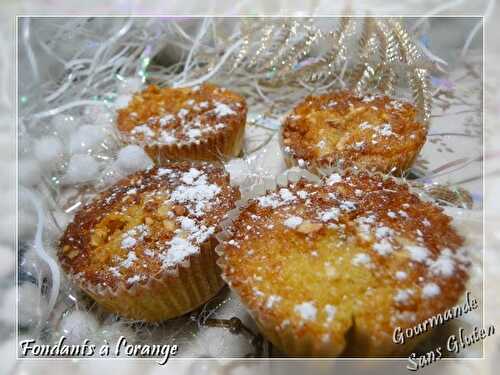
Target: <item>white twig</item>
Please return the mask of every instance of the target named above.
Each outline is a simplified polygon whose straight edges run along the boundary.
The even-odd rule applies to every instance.
[[[188,87],[197,85],[202,83],[206,81],[212,77],[223,65],[227,60],[232,53],[241,45],[243,41],[239,40],[231,46],[226,52],[217,65],[207,74],[201,77],[190,82],[184,83],[180,85],[172,85],[175,87]]]
[[[257,81],[254,81],[253,84],[256,89],[256,90],[261,98],[262,99],[267,103],[271,105],[273,104],[273,101],[266,97],[262,91]]]
[[[94,76],[93,73],[97,68],[97,64],[99,63],[100,57],[106,50],[108,48],[114,44],[118,40],[126,34],[130,29],[133,23],[133,19],[129,18],[123,27],[119,28],[121,29],[107,41],[101,45],[97,51],[93,60],[92,61],[87,80],[87,87],[89,87]]]
[[[191,67],[191,63],[192,61],[193,55],[198,48],[203,38],[207,31],[208,27],[208,18],[204,18],[199,31],[195,40],[194,41],[192,46],[189,51],[180,80],[173,85],[181,85],[187,78],[187,73]]]
[[[69,74],[65,83],[58,88],[58,89],[48,96],[47,95],[46,100],[48,103],[54,100],[67,90],[70,85],[71,85],[73,78],[73,74]]]

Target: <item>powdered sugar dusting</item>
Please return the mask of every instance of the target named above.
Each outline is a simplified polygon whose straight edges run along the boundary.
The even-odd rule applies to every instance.
[[[421,246],[409,245],[410,246],[406,246],[406,249],[409,253],[411,259],[416,262],[424,262],[428,259],[429,251],[425,248]]]
[[[383,256],[390,254],[393,250],[393,248],[390,242],[385,239],[384,239],[379,242],[378,242],[373,245],[373,249],[378,253]]]
[[[438,258],[430,264],[430,269],[433,274],[448,277],[452,275],[454,271],[455,267],[455,262],[453,259],[453,254],[450,249],[444,249]]]
[[[394,297],[394,301],[397,303],[402,304],[407,303],[411,297],[412,293],[413,295],[413,290],[411,289],[403,289],[397,291]]]
[[[422,296],[425,298],[431,298],[435,297],[441,293],[441,291],[440,287],[436,284],[431,282],[424,285],[422,291]]]
[[[180,108],[177,112],[168,112],[154,115],[147,119],[144,123],[138,124],[130,131],[130,135],[133,140],[147,142],[151,144],[157,143],[167,145],[178,143],[184,144],[199,143],[202,139],[204,135],[226,128],[223,118],[231,116],[237,115],[236,111],[232,108],[232,104],[228,104],[217,101],[205,101],[197,103],[194,99],[189,99],[184,103],[184,107]],[[221,120],[214,124],[207,120],[207,115],[212,116],[214,115]],[[236,107],[241,107],[240,103],[235,103]]]
[[[231,107],[224,103],[218,102],[216,102],[215,105],[214,112],[216,113],[217,117],[221,117],[235,114],[235,112]]]
[[[358,127],[363,130],[370,129],[374,126],[372,125],[367,122],[363,122],[359,124]]]
[[[175,204],[181,204],[186,207],[189,214],[196,218],[201,218],[220,192],[221,188],[215,184],[209,183],[207,176],[203,171],[195,168],[190,168],[187,172],[183,172],[179,177],[182,184],[178,185],[171,194],[170,198],[167,202]],[[216,231],[213,226],[207,226],[191,217],[185,216],[179,216],[177,220],[179,228],[175,230],[173,238],[166,243],[167,249],[159,255],[163,268],[169,268],[173,267],[195,253],[199,252],[200,246]]]
[[[165,115],[159,119],[160,126],[164,126],[174,121],[175,121],[175,116],[172,114],[170,113]]]
[[[126,236],[122,239],[121,243],[121,247],[125,249],[132,247],[136,244],[137,241],[132,237],[128,236]]]
[[[332,208],[327,210],[320,213],[319,215],[319,219],[324,222],[326,222],[332,220],[337,220],[340,214],[340,210],[338,208],[334,207]]]
[[[356,266],[363,265],[369,265],[371,261],[371,257],[368,254],[364,253],[359,253],[355,255],[352,260],[351,263]]]
[[[260,206],[264,208],[270,207],[272,208],[276,208],[279,206],[280,202],[276,195],[269,195],[267,196],[262,196],[257,198],[257,202],[258,201]]]
[[[280,302],[282,299],[282,297],[275,295],[270,295],[267,299],[265,306],[266,308],[271,309],[275,304]]]
[[[135,135],[138,134],[142,134],[146,139],[151,138],[152,138],[157,134],[146,124],[141,124],[143,125],[136,126],[131,132],[131,134]]]
[[[342,181],[342,177],[337,173],[335,173],[328,177],[327,181],[326,181],[328,185],[332,185],[334,184]]]
[[[392,236],[393,232],[394,231],[390,228],[386,226],[379,226],[378,228],[377,226],[375,233],[376,237],[380,239]]]
[[[336,313],[337,310],[335,306],[328,304],[324,306],[324,311],[326,315],[326,323],[331,323],[335,317]]]
[[[395,134],[392,132],[392,128],[390,124],[382,124],[378,130],[378,132],[381,136],[388,137]]]
[[[183,185],[179,185],[171,194],[170,202],[175,203],[181,203],[186,205],[190,213],[196,216],[202,216],[205,210],[210,205],[210,201],[222,190],[215,184],[211,184],[207,182],[207,176],[194,168],[190,168],[189,172],[184,173],[181,179],[185,184]]]
[[[290,181],[287,188],[282,187],[256,199],[244,221],[238,223],[238,239],[251,241],[255,238],[270,240],[274,234],[266,230],[259,233],[259,229],[281,220],[286,227],[307,235],[303,237],[304,251],[300,248],[291,250],[301,251],[300,255],[309,256],[320,281],[341,277],[342,269],[332,262],[325,261],[329,250],[335,251],[336,258],[343,258],[342,263],[360,268],[351,267],[358,275],[367,274],[379,277],[386,277],[386,271],[389,278],[384,286],[389,292],[387,297],[390,303],[407,306],[422,297],[431,298],[442,292],[437,284],[428,282],[430,274],[445,276],[453,274],[455,265],[451,249],[442,250],[440,255],[434,255],[440,251],[439,243],[430,231],[419,222],[420,211],[427,212],[417,202],[418,197],[407,194],[408,190],[390,178],[369,180],[359,184],[354,173],[345,175],[335,174],[322,180],[319,187],[307,179]],[[322,324],[333,321],[337,309],[333,305],[318,306],[319,300],[306,295],[292,302],[292,309],[303,322],[320,318]],[[268,255],[265,249],[255,249],[252,259],[262,259],[264,269]],[[273,295],[259,301],[267,308],[273,307],[279,300]],[[291,233],[278,224],[277,232],[286,246],[286,235]],[[427,202],[425,207],[433,223],[438,221]],[[309,232],[302,230],[309,224],[322,228]],[[262,212],[257,206],[268,208],[280,208],[275,212]],[[367,288],[366,295],[378,296],[378,290]],[[249,233],[253,228],[252,220],[259,222],[254,233]],[[267,273],[255,271],[264,281]],[[389,124],[381,133],[393,131]],[[429,268],[414,264],[409,260],[421,263]],[[281,267],[288,272],[285,261]],[[329,245],[323,247],[325,238]],[[390,255],[392,259],[380,258]],[[323,223],[336,220],[329,225]]]
[[[304,220],[300,217],[296,216],[291,216],[284,221],[284,225],[292,229],[294,229],[300,225],[303,221]]]
[[[138,275],[134,275],[126,280],[127,284],[134,284],[140,281],[144,278],[144,276]]]
[[[279,194],[275,193],[271,193],[257,198],[256,199],[261,207],[265,208],[269,207],[274,208],[288,204],[297,200],[297,198],[290,190],[286,188],[279,189]]]
[[[299,315],[301,319],[307,321],[316,319],[317,311],[316,307],[314,306],[314,302],[304,302],[304,303],[296,305],[295,305],[294,309],[295,313]]]
[[[184,183],[188,185],[193,185],[195,180],[201,175],[201,171],[195,168],[190,168],[190,170],[182,175],[181,180]]]
[[[281,188],[279,192],[281,199],[285,202],[287,202],[294,201],[296,198],[290,190],[285,188]]]
[[[121,244],[122,249],[128,249],[136,245],[138,241],[143,240],[145,236],[147,236],[149,232],[149,228],[146,225],[142,224],[134,227],[129,230],[123,234]]]
[[[130,268],[137,259],[138,261],[138,258],[135,252],[134,251],[130,251],[127,255],[127,258],[120,263],[120,266],[124,268]]]
[[[163,266],[165,268],[173,267],[174,266],[181,262],[189,256],[194,254],[198,252],[199,248],[194,246],[191,242],[178,236],[176,236],[168,243],[169,247],[166,253],[161,253],[159,256]]]
[[[395,278],[398,280],[403,280],[407,278],[407,273],[403,271],[397,271],[395,275]]]

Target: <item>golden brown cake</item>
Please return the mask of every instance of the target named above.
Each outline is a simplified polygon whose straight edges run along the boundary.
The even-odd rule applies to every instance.
[[[118,111],[117,126],[125,142],[138,144],[144,147],[146,151],[156,163],[160,164],[166,160],[217,160],[237,156],[241,151],[247,111],[246,100],[241,96],[228,90],[209,84],[191,88],[162,88],[152,85],[142,92],[135,95],[129,103],[127,107]]]
[[[358,97],[346,90],[319,96],[309,96],[296,106],[284,122],[282,130],[282,144],[286,161],[289,167],[298,165],[314,172],[319,168],[332,166],[343,168],[355,166],[373,171],[400,174],[409,169],[426,140],[426,126],[416,121],[416,110],[411,104],[393,99],[383,95]]]
[[[239,191],[229,185],[229,177],[222,168],[205,163],[180,162],[154,168],[131,175],[97,196],[92,202],[81,208],[67,228],[60,242],[58,256],[63,268],[82,289],[108,310],[130,319],[149,321],[159,321],[181,315],[198,307],[217,293],[223,285],[216,262],[214,233],[218,231],[218,224],[239,198]]]
[[[451,219],[436,206],[423,201],[409,192],[408,186],[391,178],[360,172],[346,172],[342,175],[336,173],[316,183],[301,179],[250,201],[228,225],[217,251],[221,256],[219,263],[223,269],[223,277],[248,308],[265,336],[282,351],[292,356],[343,356],[356,357],[395,356],[409,353],[424,335],[408,340],[403,346],[392,342],[395,327],[408,328],[454,305],[463,293],[468,274],[468,261],[461,246],[463,241],[450,225]]]

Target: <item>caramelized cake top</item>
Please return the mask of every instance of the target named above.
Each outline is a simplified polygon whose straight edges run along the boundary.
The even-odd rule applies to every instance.
[[[427,132],[425,126],[416,121],[416,109],[410,104],[381,95],[359,97],[348,91],[341,91],[319,96],[309,96],[296,106],[283,123],[282,141],[285,152],[306,167],[316,164],[322,165],[361,166],[374,170],[388,172],[394,167],[400,167],[402,154],[416,155],[425,142]]]
[[[195,163],[184,162],[169,164],[160,168],[154,168],[131,175],[100,194],[91,202],[80,209],[60,240],[59,258],[64,269],[77,278],[90,284],[115,289],[118,285],[130,287],[136,283],[144,283],[157,276],[162,272],[174,269],[202,250],[202,245],[211,239],[220,221],[230,209],[235,208],[235,202],[239,197],[239,191],[229,185],[229,177],[222,168],[206,163]]]
[[[278,330],[293,327],[298,336],[311,333],[320,339],[319,344],[338,345],[338,355],[345,350],[347,341],[381,343],[390,343],[394,326],[409,327],[455,304],[463,292],[468,273],[468,261],[461,247],[463,240],[450,225],[451,220],[439,207],[421,200],[409,191],[407,185],[398,183],[395,179],[361,172],[346,172],[342,175],[333,174],[318,184],[303,179],[272,191],[249,202],[230,226],[229,237],[221,246],[223,277],[237,292],[244,303],[264,321],[272,321]]]
[[[129,103],[127,107],[118,111],[117,125],[122,134],[130,141],[138,143],[169,145],[178,143],[185,144],[200,142],[203,138],[212,134],[230,129],[246,121],[247,106],[244,98],[238,94],[211,84],[206,84],[192,88],[160,88],[152,84],[142,92],[135,95]]]

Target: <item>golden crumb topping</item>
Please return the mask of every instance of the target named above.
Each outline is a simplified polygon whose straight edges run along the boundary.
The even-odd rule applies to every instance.
[[[209,135],[226,131],[245,122],[247,109],[245,99],[237,94],[225,89],[209,84],[191,88],[159,88],[152,84],[144,91],[135,95],[126,108],[119,110],[117,122],[119,129],[128,141],[151,144],[170,145],[178,143],[186,144],[199,142]]]
[[[318,184],[302,179],[250,201],[231,224],[230,237],[222,246],[224,279],[237,291],[243,302],[265,322],[272,322],[278,330],[293,327],[298,336],[311,333],[318,338],[318,345],[337,345],[339,354],[345,351],[347,340],[374,347],[393,344],[390,339],[395,326],[408,327],[454,304],[462,294],[467,277],[468,261],[462,249],[463,240],[450,225],[451,219],[436,206],[421,200],[409,191],[408,186],[394,179],[362,172],[347,172],[326,177]]]
[[[299,163],[307,167],[313,165],[336,165],[348,167],[354,165],[385,172],[395,169],[404,169],[414,158],[426,140],[426,128],[415,120],[416,114],[415,108],[411,104],[380,95],[359,97],[347,91],[340,91],[320,96],[309,96],[295,107],[292,112],[285,120],[283,126],[282,140],[284,151]]]
[[[131,175],[99,195],[90,203],[82,207],[66,230],[60,242],[59,259],[66,270],[78,279],[92,284],[114,288],[119,284],[129,287],[139,282],[146,282],[151,278],[157,277],[161,272],[172,270],[188,261],[190,256],[197,254],[208,241],[213,241],[213,234],[218,230],[218,224],[230,209],[235,208],[235,202],[239,197],[239,191],[229,185],[229,177],[222,168],[206,163],[191,163],[186,162],[170,164]]]

